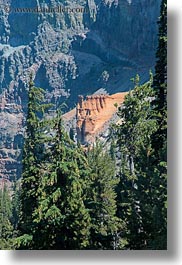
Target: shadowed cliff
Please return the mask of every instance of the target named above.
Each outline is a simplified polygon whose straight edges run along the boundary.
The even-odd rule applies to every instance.
[[[153,69],[155,62],[155,51],[157,43],[157,22],[159,14],[160,1],[152,0],[139,0],[135,1],[119,0],[100,1],[96,0],[63,1],[55,0],[35,1],[2,0],[0,11],[0,118],[1,125],[0,130],[0,176],[11,180],[16,177],[20,177],[23,136],[25,127],[24,120],[26,114],[28,81],[30,72],[33,72],[35,85],[45,88],[47,101],[54,103],[58,106],[61,102],[66,102],[69,108],[73,108],[76,103],[78,95],[90,95],[101,89],[111,94],[129,90],[131,86],[130,78],[140,73],[142,83],[147,80],[149,69]],[[26,8],[55,8],[59,6],[74,8],[81,7],[86,8],[87,12],[24,12]],[[5,7],[9,6],[9,13]]]

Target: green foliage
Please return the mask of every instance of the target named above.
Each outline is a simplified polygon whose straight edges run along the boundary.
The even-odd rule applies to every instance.
[[[12,189],[13,187],[12,200],[12,216],[11,220],[13,225],[14,231],[14,236],[17,232],[19,219],[20,211],[20,183],[18,181],[14,181]]]
[[[19,225],[20,235],[17,239],[16,244],[18,249],[165,249],[166,245],[166,188],[165,161],[161,160],[159,164],[155,164],[156,156],[151,137],[158,130],[158,124],[153,113],[152,102],[154,95],[152,87],[153,79],[151,73],[149,82],[139,85],[139,75],[134,80],[135,88],[127,95],[123,106],[118,109],[118,114],[122,122],[114,127],[115,133],[112,138],[109,154],[99,142],[85,152],[81,146],[76,146],[64,130],[61,112],[57,111],[57,116],[50,121],[39,115],[34,107],[34,113],[28,121],[27,134],[24,150],[24,167],[22,183],[20,224]],[[121,153],[119,170],[117,169],[118,161],[117,152]],[[36,102],[35,97],[40,95],[35,93],[29,100]],[[163,147],[160,151],[162,158],[167,150]],[[41,106],[42,97],[38,105]]]
[[[153,102],[154,113],[153,115],[157,122],[157,131],[153,133],[152,137],[152,145],[155,151],[155,159],[153,165],[155,166],[154,191],[155,195],[155,199],[157,206],[155,207],[154,216],[157,217],[153,220],[156,225],[156,229],[153,235],[153,238],[150,243],[152,249],[156,244],[159,249],[167,249],[167,0],[162,0],[161,5],[161,10],[159,24],[159,42],[157,51],[156,56],[157,60],[155,69],[155,73],[153,85],[154,90],[155,94],[155,99]],[[159,240],[162,243],[159,246]]]
[[[162,0],[161,5],[161,10],[159,22],[159,33],[158,48],[156,54],[156,58],[157,60],[155,68],[155,74],[154,78],[153,87],[155,94],[155,100],[153,101],[154,113],[156,119],[158,124],[158,129],[154,135],[153,134],[152,142],[153,146],[155,149],[156,154],[158,154],[157,158],[159,162],[160,158],[160,149],[162,149],[165,145],[166,140],[167,136],[167,0]],[[167,157],[164,157],[165,161],[167,160]]]
[[[167,249],[167,5],[166,0],[163,0],[161,4],[161,14],[159,24],[159,44],[156,56],[157,60],[155,70],[154,81],[151,77],[149,82],[141,86],[139,84],[139,77],[134,78],[135,84],[135,88],[126,97],[123,107],[119,109],[118,114],[122,121],[121,125],[116,126],[116,133],[118,140],[118,147],[121,153],[121,162],[120,171],[118,175],[120,179],[119,185],[117,187],[117,214],[127,225],[125,235],[128,240],[128,249]]]
[[[5,184],[0,192],[0,249],[61,249],[65,250],[72,249],[76,250],[89,249],[106,250],[139,249],[158,250],[167,248],[167,98],[167,0],[162,0],[159,24],[159,43],[156,55],[156,63],[154,79],[150,73],[150,80],[141,86],[138,74],[134,80],[134,89],[128,93],[122,106],[118,108],[119,123],[113,126],[110,142],[109,153],[102,144],[97,141],[94,145],[86,150],[75,144],[65,132],[61,112],[57,110],[57,115],[51,119],[45,118],[52,105],[45,102],[45,91],[34,86],[32,75],[30,76],[25,139],[23,153],[23,170],[21,184],[14,183],[12,196]],[[105,70],[99,80],[106,84],[109,78],[109,73]],[[74,139],[74,130],[70,135]]]
[[[141,211],[142,203],[145,203],[145,192],[149,189],[150,185],[149,177],[148,175],[146,185],[142,185],[142,189],[139,189],[141,184],[146,177],[143,172],[149,164],[150,157],[152,154],[152,150],[150,136],[156,129],[156,121],[151,116],[151,103],[153,95],[153,91],[151,87],[153,79],[151,74],[149,82],[139,86],[139,75],[134,80],[135,86],[134,90],[129,92],[125,99],[123,106],[119,108],[118,115],[122,121],[121,125],[116,126],[116,133],[118,138],[117,142],[121,153],[121,160],[120,171],[118,174],[120,181],[117,190],[118,197],[117,200],[118,207],[117,212],[118,216],[127,224],[127,228],[125,232],[128,240],[128,247],[131,249],[141,249],[145,248],[146,242],[144,227],[144,215]]]
[[[44,104],[44,95],[45,93],[43,89],[34,87],[32,75],[30,77],[28,97],[27,123],[26,128],[26,134],[23,152],[23,169],[21,185],[21,191],[20,196],[21,204],[20,219],[18,228],[20,232],[20,236],[27,235],[31,238],[34,231],[34,227],[32,215],[37,205],[37,199],[39,191],[39,184],[42,176],[41,171],[41,166],[43,159],[45,155],[45,144],[48,140],[45,131],[48,125],[48,121],[44,117],[44,115],[51,106],[50,104]],[[24,247],[24,240],[22,240],[22,250]],[[17,240],[21,241],[20,238]]]
[[[34,147],[33,156],[29,159],[30,152],[28,152],[24,159],[27,163],[23,173],[22,188],[23,197],[21,197],[22,205],[27,206],[22,209],[22,214],[19,228],[22,234],[17,240],[18,248],[23,249],[82,249],[87,247],[90,227],[90,217],[87,209],[85,208],[83,188],[86,184],[84,182],[84,178],[87,171],[87,162],[81,151],[75,145],[70,139],[63,128],[61,115],[58,110],[57,116],[52,121],[46,122],[47,130],[51,133],[52,137],[44,136],[44,133],[39,134],[41,138],[37,138],[37,130],[40,131],[40,122],[35,114],[34,119],[36,123],[32,123],[32,129],[35,133],[30,135],[30,138],[27,138],[28,143],[32,143],[31,148]],[[37,150],[38,145],[42,145],[42,139],[46,140],[46,146],[43,146],[42,156]],[[44,119],[41,119],[41,124],[45,124]],[[31,100],[36,100],[33,98],[40,94],[35,94]],[[25,140],[25,148],[27,148],[27,144]],[[27,186],[28,182],[32,186]],[[32,138],[34,136],[34,142]]]
[[[166,16],[166,0],[162,0],[161,15],[159,25],[159,45],[157,53],[157,59],[155,76],[150,75],[150,79],[147,83],[140,85],[139,75],[134,79],[135,89],[129,92],[122,107],[117,110],[121,122],[114,126],[114,134],[112,138],[109,152],[98,142],[88,150],[84,151],[81,146],[76,146],[64,131],[61,113],[57,111],[57,116],[51,120],[45,119],[45,114],[51,106],[45,103],[44,96],[44,90],[34,87],[31,76],[29,87],[29,99],[27,115],[27,127],[23,155],[23,169],[20,199],[21,205],[19,227],[19,236],[15,242],[18,249],[158,249],[167,249],[167,203],[166,148],[167,144],[166,135],[167,120],[166,85],[166,35],[167,31]],[[8,242],[8,237],[11,233],[11,227],[1,229],[5,233],[2,238]],[[16,228],[18,212],[15,211],[13,223]],[[18,203],[19,197],[18,193],[14,195],[16,206]]]
[[[103,151],[103,147],[100,143],[96,142],[96,145],[91,148],[88,153],[88,159],[91,170],[89,177],[88,183],[89,183],[87,191],[87,206],[89,210],[91,218],[91,242],[89,248],[94,249],[114,249],[118,248],[119,240],[118,234],[123,225],[116,216],[116,197],[115,188],[118,182],[115,176],[115,165],[109,154],[105,151]]]
[[[10,197],[8,189],[6,185],[4,185],[2,189],[0,191],[0,249],[2,250],[6,250],[13,249],[13,239],[12,241],[13,233],[13,227],[11,222],[12,214],[12,206]]]
[[[154,95],[152,85],[153,83],[152,74],[149,81],[143,85],[139,85],[139,77],[134,78],[135,86],[134,90],[129,92],[125,99],[123,106],[119,109],[118,114],[122,121],[121,125],[116,126],[116,134],[118,139],[117,143],[121,154],[121,160],[120,171],[118,175],[120,179],[119,185],[117,187],[117,216],[127,224],[127,228],[124,234],[128,240],[128,249],[166,249],[165,239],[166,233],[166,200],[167,196],[166,191],[166,179],[165,174],[162,174],[164,165],[161,160],[159,164],[155,164],[156,158],[156,152],[152,145],[152,136],[158,131],[158,122],[153,114],[152,103]]]
[[[151,152],[151,147],[150,136],[155,130],[156,125],[156,121],[152,118],[151,107],[151,103],[153,95],[153,91],[151,87],[153,79],[151,74],[150,81],[139,87],[139,76],[136,76],[135,82],[135,86],[134,90],[129,92],[129,94],[125,97],[125,101],[123,106],[119,109],[118,114],[122,121],[122,126],[119,126],[117,132],[119,137],[118,141],[122,149],[127,155],[132,156],[137,156],[141,151],[147,155]]]
[[[28,250],[30,245],[31,247],[32,239],[32,235],[29,235],[25,234],[16,238],[16,247],[17,249],[21,249],[22,247],[23,246],[27,248]]]
[[[84,157],[80,154],[78,149],[64,131],[60,114],[58,113],[55,123],[54,129],[55,131],[55,136],[51,142],[51,148],[49,156],[49,160],[47,164],[47,168],[41,183],[41,195],[38,201],[38,206],[35,212],[35,215],[37,223],[44,224],[48,230],[43,232],[42,238],[47,237],[38,248],[55,249],[83,249],[88,245],[88,241],[90,224],[90,219],[88,211],[85,207],[83,199],[84,198],[83,189],[84,183],[83,172],[86,172],[87,163]]]

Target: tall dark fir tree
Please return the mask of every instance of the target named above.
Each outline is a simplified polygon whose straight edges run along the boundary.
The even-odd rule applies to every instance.
[[[154,192],[154,196],[155,208],[153,212],[153,223],[155,228],[151,242],[151,246],[156,248],[163,249],[167,249],[167,0],[162,0],[161,5],[161,9],[159,23],[159,34],[158,47],[156,55],[156,59],[155,74],[154,78],[153,87],[155,94],[155,99],[153,102],[154,117],[156,118],[157,122],[157,128],[156,132],[152,136],[152,145],[155,151],[155,158],[153,163],[154,169],[155,167],[153,182]]]
[[[45,97],[44,99],[45,92],[43,89],[35,87],[33,81],[33,77],[31,73],[30,77],[28,97],[28,102],[26,132],[23,151],[23,160],[22,162],[23,168],[21,185],[20,200],[20,218],[18,228],[20,236],[17,240],[18,247],[21,249],[31,249],[31,244],[33,244],[34,239],[34,235],[35,225],[33,221],[33,214],[37,204],[37,200],[40,180],[41,180],[41,166],[43,159],[45,148],[46,136],[44,132],[46,127],[47,123],[43,118],[45,112],[52,106],[49,104],[45,104]]]
[[[160,159],[159,157],[161,152],[159,151],[164,148],[165,148],[167,135],[167,0],[162,0],[161,5],[160,18],[158,23],[159,25],[159,29],[158,48],[156,54],[156,60],[155,73],[154,77],[153,86],[155,94],[155,99],[153,103],[154,110],[154,114],[156,117],[158,124],[158,129],[154,135],[153,136],[153,145],[157,154],[158,154],[158,159]],[[164,153],[164,158],[166,159],[165,155]]]

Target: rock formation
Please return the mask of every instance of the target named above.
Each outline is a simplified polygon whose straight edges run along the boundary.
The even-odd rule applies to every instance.
[[[0,175],[6,178],[12,179],[20,177],[22,140],[27,104],[27,94],[29,73],[33,71],[35,78],[35,85],[44,88],[46,92],[47,101],[58,104],[64,102],[72,109],[79,94],[85,95],[94,93],[102,87],[110,94],[129,90],[131,86],[130,79],[138,73],[142,82],[147,81],[149,69],[153,69],[155,62],[155,50],[157,43],[157,22],[161,1],[151,0],[83,0],[74,1],[50,0],[21,0],[1,0],[0,11],[0,119],[1,126],[0,131]],[[27,12],[14,12],[16,8],[55,7],[59,5],[73,7],[79,6],[87,8],[87,13],[62,12],[41,12],[37,13]],[[6,12],[7,5],[11,12]],[[92,124],[94,133],[96,128]],[[85,126],[88,127],[88,121]]]
[[[77,139],[80,143],[85,144],[92,143],[94,142],[96,137],[103,129],[105,124],[112,118],[113,114],[115,114],[117,110],[117,106],[121,105],[123,103],[126,93],[116,93],[118,94],[110,95],[97,95],[87,96],[85,101],[83,98],[83,96],[79,96],[79,100],[76,109],[76,125]]]
[[[13,103],[9,103],[6,98],[6,94],[0,101],[0,180],[3,179],[7,182],[10,180],[15,180],[17,175],[19,176],[21,172],[21,162],[22,154],[23,136],[23,114],[21,105],[18,105]]]

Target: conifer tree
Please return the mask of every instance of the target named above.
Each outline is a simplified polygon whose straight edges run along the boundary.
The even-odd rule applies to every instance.
[[[20,185],[19,181],[15,181],[12,185],[12,193],[11,198],[12,210],[12,214],[11,221],[13,228],[13,240],[16,246],[16,238],[18,235],[18,227],[20,212]]]
[[[30,78],[28,96],[28,104],[26,124],[26,133],[23,151],[23,169],[21,185],[21,192],[20,196],[21,204],[21,208],[19,226],[20,237],[17,239],[17,243],[20,249],[26,248],[31,249],[31,244],[33,247],[34,237],[34,230],[33,213],[36,208],[37,204],[37,200],[39,188],[39,184],[41,179],[41,165],[43,162],[45,147],[46,136],[44,132],[47,125],[47,122],[43,120],[44,114],[51,106],[50,104],[45,104],[45,100],[44,97],[45,91],[42,89],[34,86],[32,74],[31,74]]]
[[[2,188],[1,190],[0,188],[0,250],[8,250],[13,249],[13,239],[12,241],[13,235],[13,227],[11,222],[12,214],[12,205],[11,200],[7,186],[4,184]]]
[[[117,249],[121,243],[119,240],[118,234],[123,224],[119,222],[116,216],[116,196],[115,189],[117,182],[115,175],[115,171],[114,164],[110,156],[107,152],[103,150],[103,146],[98,142],[96,142],[96,145],[91,148],[88,152],[88,159],[91,170],[89,177],[87,195],[87,207],[89,208],[91,219],[90,249]]]
[[[152,136],[152,145],[155,150],[155,159],[153,163],[155,167],[153,182],[155,197],[155,209],[153,215],[154,216],[153,223],[155,224],[153,236],[151,242],[151,248],[157,245],[159,249],[167,249],[167,0],[162,0],[161,5],[160,17],[159,22],[159,34],[158,47],[156,55],[156,59],[155,74],[154,78],[153,87],[155,94],[155,98],[153,102],[153,109],[154,107],[153,115],[157,122],[157,130]]]
[[[156,60],[155,73],[154,78],[153,87],[155,94],[155,100],[153,101],[154,113],[158,123],[158,129],[152,138],[153,144],[156,154],[156,159],[161,160],[161,155],[160,150],[166,148],[167,130],[167,0],[162,0],[161,5],[160,18],[158,23],[159,25],[159,29],[158,48],[156,54]],[[163,152],[164,159],[166,160],[166,152]]]
[[[15,181],[12,186],[13,186],[12,189],[13,189],[12,194],[12,217],[11,221],[13,226],[14,233],[14,237],[16,237],[18,232],[18,226],[20,211],[20,183],[17,181]]]
[[[42,193],[38,200],[38,206],[35,212],[35,221],[42,226],[42,230],[39,229],[38,233],[40,238],[36,240],[38,249],[83,249],[87,248],[89,242],[90,218],[89,213],[85,206],[83,189],[86,184],[84,181],[87,170],[88,164],[85,158],[66,133],[63,128],[61,116],[59,113],[54,122],[54,129],[55,135],[51,142],[51,147],[49,151],[49,158],[44,171],[43,169],[42,188]]]
[[[154,220],[153,213],[157,203],[155,199],[155,192],[153,188],[154,178],[154,173],[155,169],[152,164],[154,155],[154,150],[152,147],[151,135],[157,130],[157,125],[156,121],[153,117],[151,103],[153,96],[152,81],[152,74],[149,81],[143,85],[139,85],[139,77],[137,76],[135,80],[135,87],[133,91],[130,91],[126,97],[122,108],[120,108],[118,114],[122,121],[121,125],[117,126],[118,143],[121,154],[121,168],[119,176],[120,178],[120,182],[117,189],[118,197],[118,208],[117,213],[120,218],[128,224],[127,231],[128,247],[131,249],[148,249],[154,227],[153,219]],[[155,184],[155,188],[159,191],[160,187]]]

